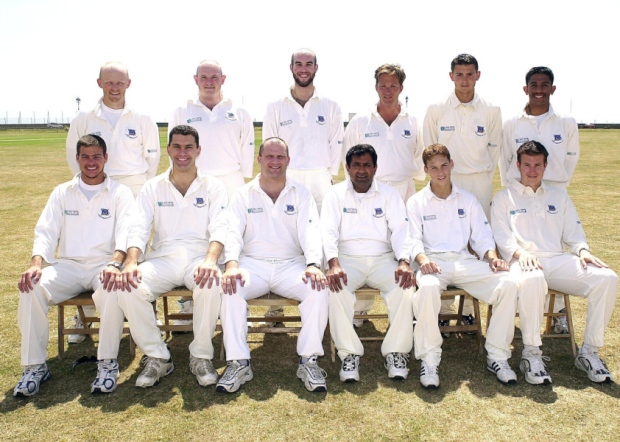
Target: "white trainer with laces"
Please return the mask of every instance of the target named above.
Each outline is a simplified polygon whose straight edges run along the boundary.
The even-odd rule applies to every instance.
[[[141,374],[138,376],[135,386],[144,388],[153,386],[159,383],[161,377],[167,376],[169,374],[175,369],[171,358],[167,360],[163,359],[145,356],[142,361],[145,362],[145,367]]]
[[[307,390],[313,392],[327,392],[326,379],[326,372],[318,366],[317,359],[317,355],[311,357],[304,363],[300,363],[296,374],[298,378],[302,380]]]
[[[405,380],[408,375],[408,371],[407,364],[409,359],[409,355],[404,353],[391,353],[386,356],[384,365],[388,372],[388,377],[392,379],[399,380]]]
[[[580,354],[575,358],[575,366],[579,369],[587,373],[588,378],[593,382],[598,383],[609,383],[613,382],[613,378],[604,361],[600,358],[596,352]]]
[[[523,353],[519,366],[522,373],[524,373],[525,379],[529,384],[538,385],[549,385],[552,383],[550,375],[546,372],[544,360],[548,361],[550,360],[547,356],[542,356],[542,352],[538,351],[538,352]]]
[[[421,364],[420,377],[420,382],[422,386],[428,389],[435,389],[439,388],[440,384],[439,375],[439,365],[429,365],[426,361],[422,360]]]
[[[253,379],[253,373],[250,364],[246,365],[242,365],[238,360],[232,360],[227,363],[227,368],[217,384],[216,391],[221,392],[233,393],[239,390],[240,386]]]
[[[516,384],[517,378],[516,374],[511,368],[506,360],[496,360],[488,358],[487,361],[487,369],[495,374],[499,382],[505,385],[512,385]]]
[[[38,392],[41,384],[47,381],[52,377],[46,363],[42,364],[39,364],[24,366],[22,377],[15,387],[13,394],[14,397],[27,397],[36,395]]]
[[[110,393],[116,390],[119,370],[119,366],[116,359],[97,360],[97,367],[98,369],[96,378],[91,386],[91,393],[95,394],[102,393]]]
[[[199,385],[203,386],[207,386],[212,385],[217,383],[218,379],[218,375],[215,369],[211,360],[203,358],[197,358],[190,354],[190,363],[189,365],[191,373],[195,375]]]
[[[339,373],[340,380],[343,382],[354,382],[359,381],[359,371],[360,355],[350,354],[342,361],[341,369]]]
[[[68,344],[77,344],[81,343],[85,340],[87,335],[81,334],[69,334],[68,337]],[[75,315],[72,320],[72,325],[68,328],[75,329],[83,329],[84,326],[79,315]],[[90,328],[92,325],[92,323],[88,323],[86,328]]]

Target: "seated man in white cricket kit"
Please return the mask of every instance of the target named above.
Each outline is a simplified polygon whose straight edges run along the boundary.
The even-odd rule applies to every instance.
[[[373,147],[367,144],[352,146],[346,154],[347,180],[332,187],[324,198],[321,214],[321,225],[325,257],[329,265],[327,276],[329,287],[329,317],[330,331],[342,363],[339,379],[344,382],[359,381],[359,362],[365,351],[353,325],[354,307],[356,299],[355,290],[365,285],[378,289],[386,302],[390,324],[381,348],[389,378],[404,380],[408,374],[407,363],[413,344],[413,319],[412,300],[416,278],[409,264],[412,244],[405,205],[396,189],[374,179],[377,168],[377,154]]]
[[[438,388],[442,338],[437,321],[441,306],[441,292],[449,285],[463,289],[481,301],[493,305],[494,313],[487,334],[485,347],[487,351],[487,367],[502,384],[516,384],[516,375],[507,362],[511,355],[510,345],[513,339],[517,297],[517,285],[508,272],[508,263],[497,257],[492,233],[482,207],[475,196],[455,186],[451,179],[451,172],[454,165],[446,146],[434,144],[425,149],[422,156],[426,171],[430,177],[430,183],[408,200],[407,207],[413,244],[412,256],[419,265],[417,276],[418,289],[413,298],[413,309],[417,322],[414,332],[415,358],[421,360],[420,383],[427,388]],[[476,254],[486,261],[479,260],[468,251],[468,242]]]
[[[285,175],[290,161],[287,144],[280,138],[273,137],[265,140],[260,147],[257,159],[261,172],[256,178],[238,190],[231,200],[229,207],[231,222],[225,250],[226,269],[222,280],[224,295],[222,294],[221,317],[228,367],[216,386],[217,391],[233,393],[254,376],[250,364],[250,351],[247,341],[247,300],[257,298],[270,292],[300,301],[299,308],[302,326],[297,343],[297,352],[300,358],[297,374],[309,391],[326,392],[325,372],[317,365],[317,357],[324,354],[322,341],[328,318],[328,302],[327,279],[318,266],[322,258],[321,234],[316,204],[309,190]]]
[[[554,186],[548,186],[543,180],[549,154],[545,147],[537,141],[529,141],[518,147],[516,164],[520,174],[520,180],[511,180],[506,188],[496,194],[492,208],[493,231],[501,254],[511,261],[510,270],[520,281],[518,307],[524,346],[520,366],[527,382],[533,384],[550,384],[551,380],[542,359],[540,331],[543,320],[545,297],[549,289],[587,298],[587,316],[583,344],[575,361],[576,367],[586,372],[590,380],[597,383],[610,382],[614,379],[605,364],[598,355],[598,348],[603,345],[605,329],[612,315],[618,291],[618,277],[606,264],[590,253],[583,228],[573,204],[566,191]]]
[[[22,335],[21,362],[24,367],[23,376],[14,389],[14,397],[37,395],[41,383],[50,379],[51,375],[46,363],[49,332],[48,312],[50,305],[56,305],[89,290],[96,291],[93,297],[101,316],[98,353],[98,375],[91,388],[92,393],[109,387],[103,383],[107,372],[118,372],[118,363],[109,359],[117,354],[122,332],[124,318],[121,311],[107,310],[100,301],[108,295],[102,292],[115,288],[120,266],[125,257],[130,214],[134,199],[130,189],[106,176],[103,169],[107,159],[106,145],[103,139],[94,135],[86,135],[78,138],[76,158],[80,171],[72,180],[57,186],[51,195],[36,225],[33,252],[30,267],[22,274],[18,285],[20,292],[18,312],[18,323]],[[44,261],[50,264],[43,268]],[[54,257],[58,248],[58,258]]]
[[[173,164],[167,171],[148,181],[138,195],[136,212],[127,243],[128,253],[121,276],[123,289],[112,292],[109,303],[118,303],[128,320],[132,337],[142,352],[147,356],[145,368],[136,380],[136,387],[150,387],[159,382],[160,378],[172,372],[174,368],[170,353],[157,326],[151,305],[161,294],[183,285],[192,290],[194,302],[193,340],[189,346],[190,356],[189,366],[201,387],[217,383],[217,374],[212,363],[214,350],[212,342],[220,307],[220,272],[217,263],[226,239],[227,225],[226,207],[228,202],[225,187],[218,179],[197,169],[195,162],[201,152],[198,132],[190,126],[180,125],[170,130],[167,150]],[[149,251],[147,245],[153,228],[153,240]],[[143,254],[145,261],[138,265],[138,260]]]

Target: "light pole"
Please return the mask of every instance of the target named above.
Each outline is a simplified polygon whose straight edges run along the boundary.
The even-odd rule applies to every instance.
[[[78,113],[80,109],[80,105],[81,101],[80,97],[77,97],[76,99],[77,107]]]

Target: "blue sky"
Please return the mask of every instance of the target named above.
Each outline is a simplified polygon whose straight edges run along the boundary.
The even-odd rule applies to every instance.
[[[0,75],[0,123],[22,112],[22,117],[74,115],[76,111],[75,97],[82,98],[82,107],[91,108],[101,95],[96,83],[99,66],[110,59],[126,63],[133,83],[126,94],[131,105],[164,122],[175,108],[196,95],[196,88],[192,76],[199,61],[206,58],[218,59],[227,75],[225,95],[242,100],[254,118],[261,121],[267,103],[283,95],[292,81],[288,66],[292,50],[307,46],[317,52],[319,68],[315,81],[318,90],[339,102],[345,115],[369,109],[376,101],[373,72],[383,62],[401,63],[407,74],[403,96],[409,96],[409,107],[421,121],[428,105],[444,99],[453,88],[448,76],[450,59],[463,51],[477,56],[482,74],[476,89],[484,98],[500,106],[505,119],[517,114],[524,104],[524,75],[531,66],[545,65],[554,69],[557,89],[551,103],[559,112],[572,113],[579,122],[620,122],[617,104],[620,94],[614,78],[620,71],[620,59],[617,55],[617,18],[620,14],[620,1],[596,0],[586,2],[547,0],[511,2],[486,1],[453,1],[419,2],[399,0],[376,2],[365,8],[360,1],[319,0],[308,2],[270,0],[214,2],[187,0],[158,7],[154,2],[125,0],[93,1],[3,0],[0,4],[0,37],[3,59]]]

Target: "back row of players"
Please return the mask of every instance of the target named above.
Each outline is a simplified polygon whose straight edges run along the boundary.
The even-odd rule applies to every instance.
[[[50,306],[91,288],[101,319],[98,373],[90,391],[104,393],[116,389],[118,345],[124,317],[128,318],[134,339],[147,358],[147,365],[135,384],[150,387],[174,369],[170,354],[157,328],[149,302],[181,283],[194,290],[194,340],[190,346],[190,369],[201,385],[217,384],[218,391],[233,392],[253,377],[246,337],[246,300],[271,291],[300,300],[302,326],[297,351],[301,358],[297,374],[309,391],[326,391],[325,375],[317,363],[328,316],[341,363],[340,380],[357,381],[363,348],[353,328],[356,289],[366,284],[379,289],[387,304],[391,326],[381,348],[389,378],[406,379],[408,355],[415,341],[415,356],[422,361],[420,381],[427,388],[438,388],[441,339],[437,323],[440,290],[453,283],[495,307],[487,337],[488,367],[503,384],[517,382],[508,362],[518,304],[524,343],[520,367],[529,383],[551,383],[540,352],[540,328],[547,286],[589,299],[585,341],[574,363],[595,382],[610,381],[612,377],[597,353],[615,303],[618,277],[590,253],[579,220],[565,190],[576,162],[578,141],[575,120],[558,118],[548,102],[554,90],[552,72],[538,67],[528,73],[525,90],[531,98],[522,116],[505,125],[506,141],[502,141],[500,110],[483,102],[473,91],[480,74],[474,57],[460,54],[451,65],[455,91],[444,105],[429,107],[422,143],[415,120],[398,101],[405,75],[397,65],[382,65],[376,73],[379,104],[370,114],[354,117],[344,134],[347,181],[331,187],[343,154],[341,115],[336,103],[317,96],[312,82],[317,68],[315,54],[303,49],[292,55],[291,68],[296,83],[284,99],[270,105],[263,126],[264,141],[259,152],[260,175],[243,187],[252,170],[253,130],[249,116],[220,95],[225,78],[216,62],[203,62],[196,71],[199,99],[176,111],[169,135],[170,170],[142,185],[157,170],[159,147],[143,142],[157,137],[157,130],[148,119],[125,108],[124,93],[130,82],[125,69],[115,63],[103,66],[98,81],[105,95],[94,112],[80,114],[70,128],[67,154],[79,175],[55,190],[37,225],[31,267],[21,276],[19,317],[24,373],[13,394],[31,396],[50,375],[46,364],[47,312]],[[499,259],[488,223],[494,166],[513,138],[520,147],[504,157],[503,180],[510,185],[496,196],[492,219],[500,251],[507,261]],[[219,314],[223,324],[228,366],[220,380],[212,364],[212,335]],[[416,195],[412,179],[422,172],[430,174],[430,184]],[[103,166],[109,176],[128,184],[139,198],[134,207],[127,189],[104,176]],[[412,257],[420,268],[416,278],[409,264]],[[223,276],[217,264],[220,254],[227,266]],[[154,231],[152,250],[146,250],[152,227]],[[489,264],[485,264],[468,251],[468,245]],[[326,275],[320,269],[323,255],[328,263]],[[233,195],[226,216],[227,194]],[[133,148],[126,161],[118,159]],[[550,174],[559,167],[565,175]],[[319,226],[317,204],[322,206]],[[53,255],[59,242],[58,261]],[[42,262],[54,263],[42,270]]]

